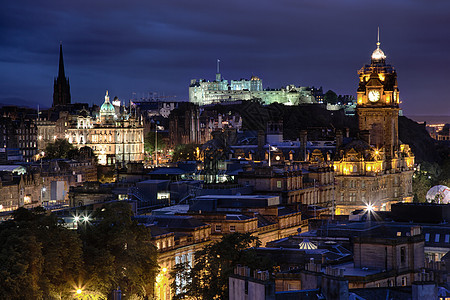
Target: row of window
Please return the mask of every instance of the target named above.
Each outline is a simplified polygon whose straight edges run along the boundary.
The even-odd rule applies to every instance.
[[[16,130],[17,133],[22,134],[22,133],[25,134],[32,134],[36,133],[36,129],[34,128],[30,128],[28,129],[20,129]]]
[[[19,143],[19,147],[21,148],[30,147],[36,147],[36,142],[24,142],[20,141]]]
[[[222,230],[222,225],[215,225],[215,231],[217,232],[221,232]],[[236,230],[236,226],[234,225],[230,225],[229,227],[229,231],[231,232],[235,232]]]
[[[434,237],[434,242],[436,243],[440,242],[440,235],[438,232]],[[445,236],[444,243],[450,243],[450,234],[446,234]],[[425,236],[425,241],[428,242],[430,241],[430,233],[426,233]],[[431,239],[432,240],[433,242],[433,239]]]
[[[167,247],[171,247],[172,245],[172,241],[169,237],[169,240],[168,238],[166,242],[166,239],[164,239],[160,242],[161,241],[157,241],[156,245],[158,250],[161,249],[165,249]]]
[[[361,188],[365,188],[366,187],[366,183],[365,180],[352,180],[348,181],[348,187],[351,188],[355,188],[359,187],[358,182],[360,182],[360,186]],[[387,180],[382,180],[381,183],[377,182],[372,183],[372,190],[378,186],[380,188],[386,188],[387,184],[386,183]],[[394,177],[393,184],[396,185],[399,183],[399,179],[398,177]],[[347,182],[343,181],[341,183],[342,188],[344,188],[346,187],[346,183]]]

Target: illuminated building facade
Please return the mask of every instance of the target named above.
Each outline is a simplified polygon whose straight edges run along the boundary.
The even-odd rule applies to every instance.
[[[176,145],[193,143],[197,144],[201,142],[201,131],[200,116],[201,114],[200,109],[198,106],[191,103],[180,103],[178,108],[172,111],[169,117],[169,145],[174,148]]]
[[[359,125],[359,138],[344,145],[341,133],[336,135],[337,153],[334,165],[337,184],[336,189],[336,214],[347,214],[356,209],[364,209],[369,205],[376,210],[390,210],[391,203],[412,201],[412,178],[414,162],[414,157],[408,145],[400,143],[398,135],[399,91],[397,85],[397,74],[393,67],[386,63],[386,57],[381,49],[378,40],[376,49],[372,55],[371,64],[365,66],[358,72],[360,80],[357,92],[357,113]]]
[[[13,159],[11,160],[22,160],[29,162],[33,161],[37,150],[36,136],[37,128],[33,119],[13,119],[9,117],[0,117],[0,156],[5,156],[0,159],[5,160],[10,160],[12,159],[7,157],[6,153],[11,150],[21,154]],[[19,156],[23,157],[19,159]]]
[[[317,103],[310,89],[306,87],[297,87],[293,85],[289,85],[280,89],[263,89],[262,80],[256,76],[252,76],[250,80],[244,79],[227,81],[229,80],[222,79],[218,69],[215,81],[210,82],[203,79],[192,79],[189,88],[189,101],[195,104],[202,105],[217,103],[237,101],[244,101],[254,99],[261,99],[263,104],[270,104],[276,102],[288,105],[296,105],[300,104]]]
[[[143,125],[141,121],[130,113],[122,112],[117,115],[115,106],[109,102],[108,90],[105,96],[105,102],[101,105],[99,116],[95,119],[86,112],[88,111],[83,111],[76,117],[76,121],[67,130],[65,138],[75,146],[79,148],[87,146],[93,149],[98,159],[98,163],[102,165],[113,165],[118,164],[125,165],[129,162],[138,162],[143,161],[144,145]]]

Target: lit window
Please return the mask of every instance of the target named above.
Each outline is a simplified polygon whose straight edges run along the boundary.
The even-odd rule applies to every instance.
[[[406,286],[407,284],[407,278],[406,277],[402,277],[402,286]]]
[[[425,241],[427,241],[428,243],[429,239],[430,235],[431,234],[427,233],[425,235]]]
[[[230,225],[230,232],[235,232],[236,230],[235,225]]]
[[[440,238],[440,234],[436,234],[435,237],[435,242],[438,243]]]
[[[450,235],[448,234],[446,234],[445,237],[445,243],[449,243],[450,241]]]
[[[281,181],[277,181],[277,188],[281,188],[282,186]]]
[[[221,225],[216,225],[215,227],[215,231],[220,232],[221,230]],[[231,227],[230,230],[231,232]]]

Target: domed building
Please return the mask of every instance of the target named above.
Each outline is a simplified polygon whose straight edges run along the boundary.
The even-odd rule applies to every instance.
[[[76,124],[68,129],[66,138],[75,146],[79,148],[86,146],[91,147],[98,158],[98,163],[102,165],[120,165],[124,166],[129,162],[138,162],[143,160],[144,148],[144,138],[143,125],[141,120],[135,117],[131,113],[127,113],[125,109],[120,107],[120,102],[117,97],[114,100],[114,106],[110,101],[109,94],[107,90],[104,102],[101,106],[98,117],[92,116],[86,113],[86,111],[81,111]]]
[[[371,63],[365,66],[359,70],[359,85],[357,91],[357,111],[359,131],[358,138],[346,139],[336,136],[336,142],[337,150],[334,165],[336,184],[336,214],[348,214],[355,210],[370,208],[376,210],[390,210],[391,203],[412,201],[412,178],[414,162],[414,156],[408,145],[401,143],[398,135],[399,97],[399,90],[397,84],[397,74],[394,68],[386,62],[386,56],[380,47],[379,34],[376,47],[371,56]]]
[[[116,110],[114,106],[110,103],[108,92],[109,91],[106,91],[105,100],[100,109],[100,118],[102,123],[105,124],[110,123],[108,124],[114,123],[115,119],[117,118],[116,114]]]

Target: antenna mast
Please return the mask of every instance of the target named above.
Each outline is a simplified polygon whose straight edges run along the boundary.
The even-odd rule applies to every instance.
[[[220,66],[220,59],[217,59],[217,70],[216,77],[216,81],[219,82],[221,81]]]

